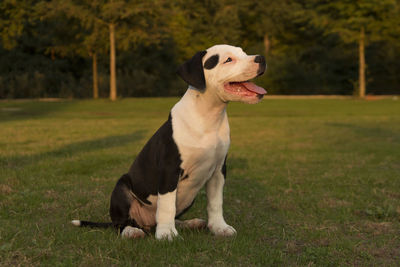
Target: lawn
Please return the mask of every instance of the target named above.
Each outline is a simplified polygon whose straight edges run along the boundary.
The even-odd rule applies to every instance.
[[[117,179],[127,171],[142,146],[166,118],[177,98],[153,98],[149,99],[125,99],[112,103],[106,100],[77,100],[54,102],[24,101],[0,101],[0,265],[7,266],[21,265],[76,266],[144,265],[149,266],[313,266],[399,266],[400,260],[400,100],[389,99],[369,101],[328,99],[266,99],[258,105],[230,104],[228,108],[231,131],[231,146],[228,157],[228,174],[224,194],[224,212],[227,222],[236,228],[238,235],[233,238],[221,238],[211,235],[207,230],[201,231],[178,230],[182,238],[172,242],[155,240],[154,235],[141,240],[122,240],[111,230],[76,228],[69,224],[71,219],[84,219],[96,221],[109,221],[108,211],[109,197]],[[201,190],[192,209],[184,216],[206,218],[206,194]]]

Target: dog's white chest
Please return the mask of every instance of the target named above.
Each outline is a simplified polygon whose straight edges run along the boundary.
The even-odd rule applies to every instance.
[[[184,171],[178,183],[177,192],[177,213],[178,213],[190,205],[199,191],[204,185],[217,171],[221,171],[222,166],[229,146],[229,139],[228,142],[222,140],[217,137],[206,137],[212,139],[218,139],[204,145],[204,147],[182,147],[180,148],[182,160],[181,166]]]
[[[204,136],[201,140],[197,140],[196,145],[190,145],[178,144],[179,152],[180,150],[182,162],[181,167],[184,171],[183,176],[188,175],[191,180],[202,182],[204,180],[208,180],[218,167],[222,164],[227,152],[229,145],[229,138],[222,139],[218,136],[214,134],[207,135],[209,136]]]
[[[203,125],[189,125],[186,120],[181,120],[180,114],[174,114],[174,109],[172,114],[173,122],[173,136],[179,150],[182,162],[181,167],[184,171],[178,183],[176,204],[178,213],[190,205],[199,191],[209,179],[213,176],[216,171],[220,172],[224,162],[230,143],[229,130],[229,126],[226,114],[224,114],[218,127],[208,128]],[[193,122],[200,123],[201,119]],[[199,129],[206,129],[200,132]]]

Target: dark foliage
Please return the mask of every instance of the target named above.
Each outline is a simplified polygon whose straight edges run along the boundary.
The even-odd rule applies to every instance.
[[[247,53],[265,55],[268,67],[266,74],[255,81],[273,94],[353,94],[358,83],[358,48],[356,38],[339,26],[348,25],[351,21],[345,21],[348,11],[341,13],[340,21],[335,21],[339,27],[329,27],[325,15],[331,4],[321,2],[293,0],[278,1],[232,0],[210,1],[185,0],[167,1],[160,0],[144,1],[98,1],[90,12],[91,1],[49,1],[27,0],[16,1],[6,0],[0,4],[0,98],[57,97],[70,97],[85,98],[92,97],[92,62],[91,53],[96,52],[98,61],[98,80],[100,97],[109,97],[109,44],[107,26],[97,22],[96,16],[102,19],[116,21],[117,65],[118,96],[177,96],[184,92],[186,85],[175,73],[176,68],[194,54],[214,44],[225,43],[243,47]],[[400,53],[399,22],[392,16],[399,16],[399,1],[384,0],[385,4],[365,7],[385,14],[385,21],[369,18],[365,21],[367,30],[366,58],[367,94],[400,94]],[[83,2],[89,13],[76,14],[78,5]],[[333,6],[337,11],[348,6],[338,1]],[[98,10],[105,4],[110,12]],[[63,3],[63,9],[54,4]],[[138,11],[126,12],[137,7]]]

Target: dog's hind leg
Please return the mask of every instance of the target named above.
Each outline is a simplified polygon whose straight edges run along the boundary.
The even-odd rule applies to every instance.
[[[193,218],[195,219],[185,220],[180,220],[176,219],[175,222],[178,227],[186,229],[202,229],[206,228],[207,224],[207,223],[205,220],[197,218]]]
[[[191,204],[178,214],[175,218],[175,223],[178,227],[186,229],[201,229],[206,228],[207,224],[205,220],[197,218],[192,219],[188,220],[180,220],[179,218],[185,213],[193,206],[194,202],[194,199]]]
[[[120,178],[115,187],[112,193],[110,205],[110,215],[112,222],[113,226],[120,232],[122,237],[130,237],[132,238],[137,236],[142,237],[143,230],[141,230],[139,225],[130,217],[129,213],[133,199],[129,194],[129,190],[126,184],[127,174]]]

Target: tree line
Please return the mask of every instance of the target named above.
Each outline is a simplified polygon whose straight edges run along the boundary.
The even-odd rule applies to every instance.
[[[273,94],[353,94],[362,97],[366,94],[400,94],[400,0],[241,0],[29,0],[1,0],[0,5],[0,98],[53,97],[108,97],[113,101],[119,96],[178,96],[186,89],[184,82],[180,81],[174,73],[177,66],[196,52],[216,44],[225,43],[242,47],[248,54],[264,54],[268,65],[267,73],[256,81]]]

